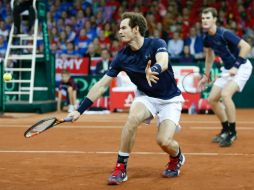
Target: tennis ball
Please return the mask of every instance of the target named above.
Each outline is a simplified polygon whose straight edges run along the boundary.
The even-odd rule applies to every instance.
[[[12,80],[12,76],[11,73],[6,73],[3,75],[3,79],[6,81],[8,81]]]

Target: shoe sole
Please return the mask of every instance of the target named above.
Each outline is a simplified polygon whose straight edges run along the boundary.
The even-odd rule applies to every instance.
[[[180,175],[180,170],[179,168],[177,175],[173,176],[164,175],[164,172],[163,175],[162,173],[163,177],[168,178],[176,177]],[[183,159],[180,165],[181,165],[181,168],[185,163],[185,157],[183,153],[182,155]]]
[[[108,181],[108,185],[118,185],[128,180],[128,176],[126,176],[121,182],[114,180],[110,180]]]

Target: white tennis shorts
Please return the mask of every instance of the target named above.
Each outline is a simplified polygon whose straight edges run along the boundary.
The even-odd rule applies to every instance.
[[[238,70],[236,75],[235,76],[231,76],[221,77],[216,80],[214,84],[215,85],[221,88],[223,88],[229,81],[233,80],[238,85],[239,89],[238,91],[240,92],[242,91],[252,72],[252,65],[248,59],[247,62],[245,64],[241,64]],[[221,70],[223,74],[226,73],[228,73],[228,69],[227,71],[223,66]]]
[[[168,100],[164,100],[156,98],[150,97],[137,90],[135,98],[133,103],[138,102],[142,102],[151,113],[153,117],[146,120],[144,123],[149,124],[153,118],[157,116],[158,118],[157,122],[157,126],[159,126],[161,122],[167,119],[171,120],[172,121],[176,124],[177,128],[177,132],[180,128],[179,122],[183,103],[184,102],[184,98],[180,95]]]

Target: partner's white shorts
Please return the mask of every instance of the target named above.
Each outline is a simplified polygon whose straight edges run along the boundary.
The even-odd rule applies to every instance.
[[[182,107],[184,100],[184,98],[180,95],[168,100],[164,100],[156,98],[150,97],[137,90],[136,95],[136,96],[133,103],[138,102],[142,102],[151,113],[153,117],[148,119],[144,122],[149,125],[151,121],[156,115],[158,118],[157,126],[159,126],[161,122],[167,119],[171,120],[175,123],[177,127],[177,132],[180,128],[179,122],[182,108]]]
[[[233,80],[238,85],[239,89],[238,91],[240,92],[242,91],[252,72],[252,65],[248,59],[247,62],[244,64],[240,65],[239,69],[238,70],[236,75],[235,76],[231,76],[221,77],[216,80],[214,84],[215,85],[221,88],[223,88],[228,82]],[[221,70],[223,74],[226,73],[228,73],[228,69],[227,71],[223,66]]]

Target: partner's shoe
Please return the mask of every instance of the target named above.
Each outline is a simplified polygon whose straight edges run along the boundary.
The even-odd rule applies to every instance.
[[[219,143],[220,147],[227,147],[231,146],[233,142],[237,139],[237,133],[235,132],[229,132],[227,135],[227,137]]]
[[[212,142],[215,143],[220,143],[224,140],[225,140],[228,134],[225,130],[222,129],[220,133],[214,137],[212,138]]]
[[[179,176],[180,172],[180,169],[183,164],[184,166],[185,160],[185,156],[181,153],[182,154],[178,157],[174,158],[175,157],[170,157],[170,161],[168,162],[167,167],[164,171],[163,174],[164,177],[174,177]]]
[[[117,163],[115,168],[113,172],[109,178],[108,179],[108,185],[118,185],[123,182],[126,181],[127,181],[128,177],[127,178],[127,173],[125,169],[125,165],[122,163]]]

